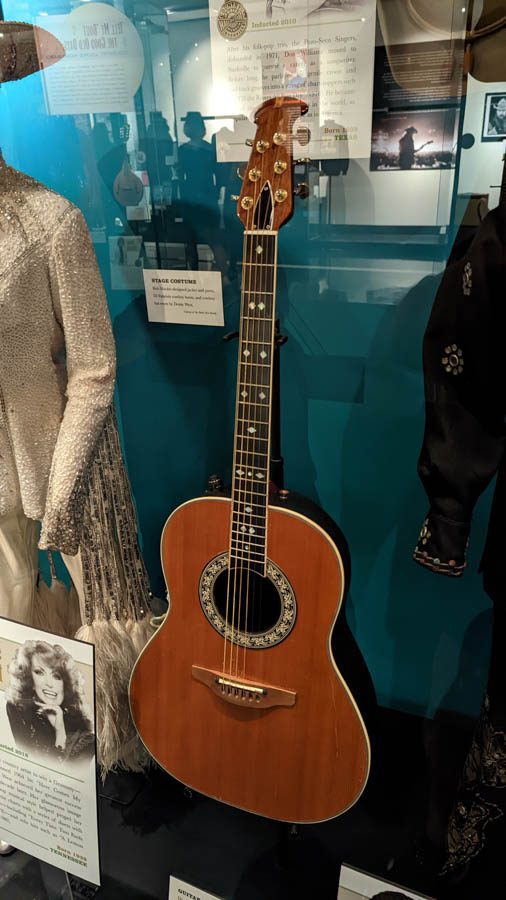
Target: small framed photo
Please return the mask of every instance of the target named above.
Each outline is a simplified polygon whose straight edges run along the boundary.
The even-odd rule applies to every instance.
[[[506,139],[506,93],[487,93],[485,97],[484,116],[481,142],[494,141],[501,141]]]

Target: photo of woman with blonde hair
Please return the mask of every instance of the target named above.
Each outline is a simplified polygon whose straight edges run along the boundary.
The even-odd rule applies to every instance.
[[[56,761],[67,763],[90,760],[95,752],[95,738],[92,721],[84,697],[84,680],[75,661],[60,645],[30,640],[18,648],[8,667],[10,679],[6,692],[6,710],[14,740],[17,746],[32,754],[43,755]]]

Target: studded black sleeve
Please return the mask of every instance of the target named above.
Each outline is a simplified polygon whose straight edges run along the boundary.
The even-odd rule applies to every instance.
[[[425,433],[417,470],[430,501],[430,508],[422,528],[414,554],[417,562],[437,572],[452,576],[461,576],[466,565],[466,552],[473,511],[478,498],[499,469],[505,448],[506,364],[506,307],[505,284],[506,210],[504,203],[485,218],[464,256],[448,264],[437,294],[423,341],[423,359],[425,390]]]

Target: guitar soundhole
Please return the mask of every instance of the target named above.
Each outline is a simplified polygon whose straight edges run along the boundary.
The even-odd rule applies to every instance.
[[[277,644],[286,638],[294,626],[296,618],[296,599],[291,585],[285,575],[270,559],[266,562],[267,578],[246,569],[233,569],[229,577],[229,562],[228,553],[223,553],[209,561],[202,574],[199,586],[199,597],[203,612],[214,629],[238,645],[253,649],[263,649]]]
[[[278,592],[270,579],[245,569],[231,569],[230,576],[228,567],[220,573],[215,582],[213,590],[215,606],[219,616],[232,628],[251,635],[258,635],[272,630],[279,621],[282,610],[282,603]]]

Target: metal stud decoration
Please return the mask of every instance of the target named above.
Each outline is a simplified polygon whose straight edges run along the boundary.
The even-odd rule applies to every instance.
[[[444,354],[441,359],[441,362],[447,373],[456,376],[462,373],[464,368],[464,364],[463,351],[455,344],[444,347]]]

